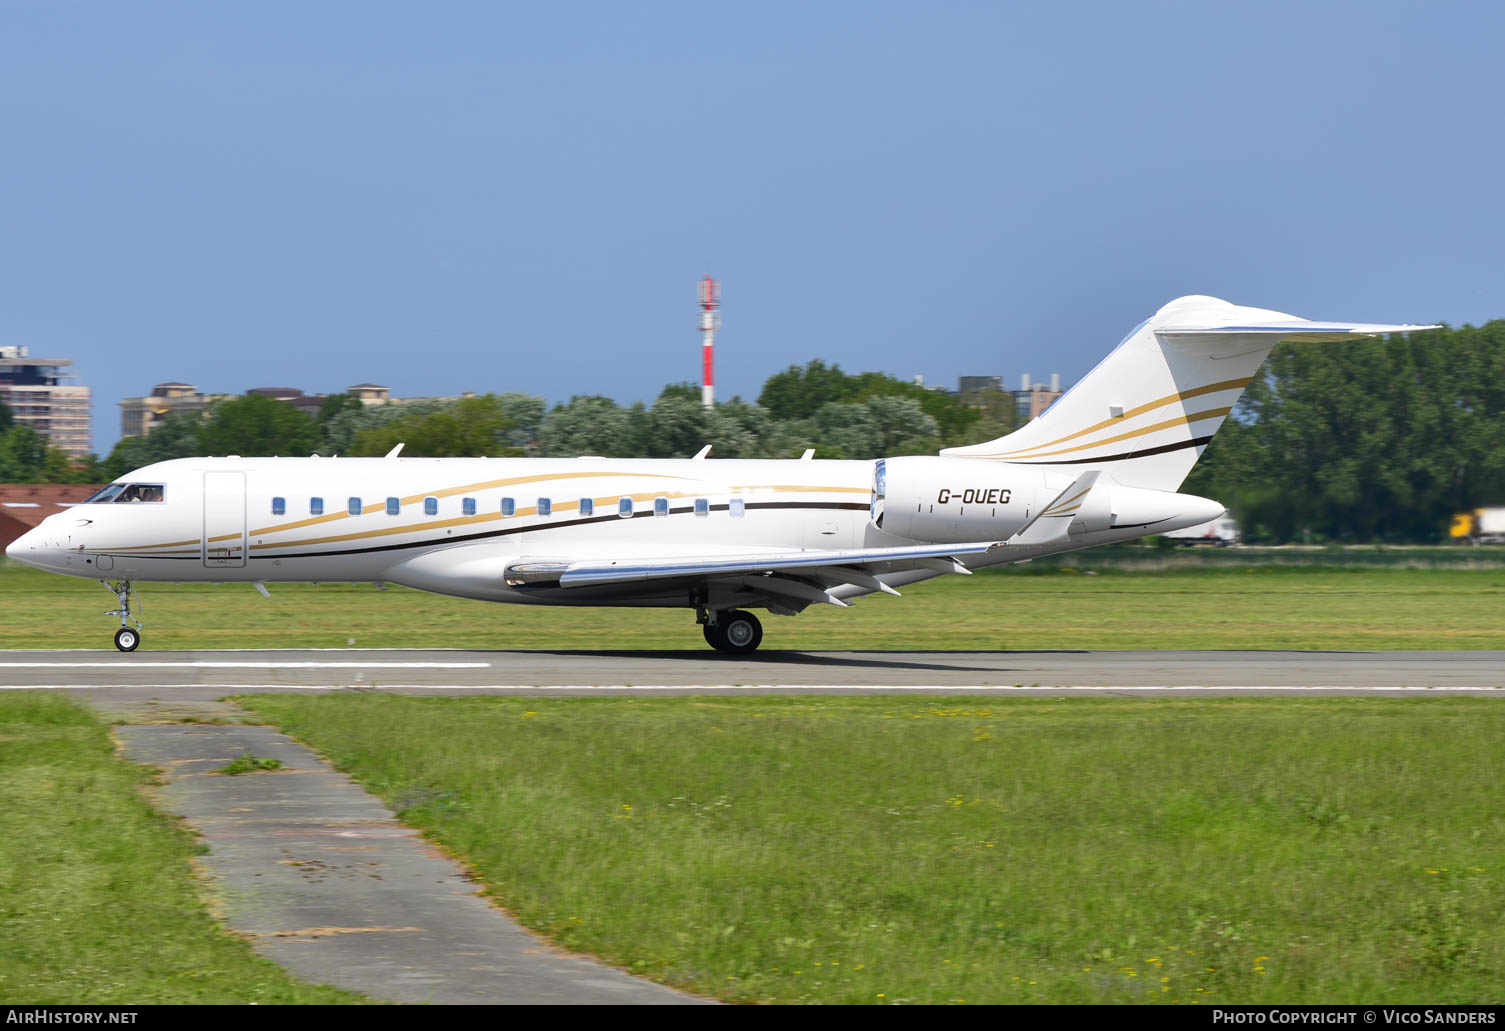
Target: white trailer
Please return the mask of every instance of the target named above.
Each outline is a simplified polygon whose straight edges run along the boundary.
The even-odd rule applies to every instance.
[[[1475,511],[1476,533],[1479,540],[1492,543],[1505,542],[1505,507],[1496,507],[1492,508],[1481,508]]]
[[[1226,546],[1240,543],[1241,536],[1237,522],[1233,517],[1226,514],[1213,520],[1182,529],[1169,531],[1160,535],[1181,545],[1192,546],[1199,545]]]

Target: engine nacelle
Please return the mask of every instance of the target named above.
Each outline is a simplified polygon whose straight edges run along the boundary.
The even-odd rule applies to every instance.
[[[874,525],[886,532],[921,542],[949,543],[1009,540],[1047,505],[1042,521],[1069,515],[1070,521],[1061,539],[1110,530],[1124,531],[1117,539],[1165,532],[1199,524],[1223,515],[1223,505],[1200,497],[1105,482],[1101,479],[1073,494],[1067,493],[1081,482],[1079,474],[1059,469],[1048,470],[979,459],[937,457],[902,457],[875,462],[871,514]]]
[[[929,457],[905,457],[882,460],[875,464],[872,520],[883,531],[919,541],[942,543],[1006,540],[1019,530],[1042,504],[1048,504],[1060,490],[1049,492],[1044,471],[980,459]]]

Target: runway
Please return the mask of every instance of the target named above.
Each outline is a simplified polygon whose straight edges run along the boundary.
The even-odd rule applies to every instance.
[[[633,695],[774,693],[972,693],[1006,695],[1285,696],[1296,694],[1400,696],[1461,693],[1505,697],[1505,651],[1356,652],[1240,651],[929,651],[767,652],[736,659],[700,649],[675,651],[489,651],[336,649],[332,650],[151,652],[49,651],[0,653],[0,689],[44,688],[107,695],[118,704],[150,699],[205,702],[235,692],[376,690],[416,694]]]

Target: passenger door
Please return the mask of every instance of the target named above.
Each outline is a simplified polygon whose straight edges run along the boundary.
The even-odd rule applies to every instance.
[[[246,493],[245,472],[205,472],[203,488],[203,527],[201,543],[203,564],[207,567],[223,568],[244,567],[247,563]]]

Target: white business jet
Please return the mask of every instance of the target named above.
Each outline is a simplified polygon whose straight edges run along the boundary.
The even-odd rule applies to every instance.
[[[945,575],[1151,535],[1207,522],[1224,513],[1221,503],[1175,492],[1277,341],[1329,342],[1436,327],[1319,322],[1193,295],[1160,308],[1044,414],[1002,439],[922,456],[867,461],[706,459],[707,451],[683,460],[420,458],[185,458],[140,468],[65,512],[54,515],[7,547],[8,558],[65,575],[99,579],[118,597],[116,647],[131,652],[142,639],[131,605],[134,583],[156,581],[250,582],[263,593],[271,582],[388,582],[446,595],[489,601],[548,605],[685,607],[695,611],[707,642],[725,653],[752,653],[763,633],[753,608],[791,617],[814,603],[847,607],[854,598]]]

